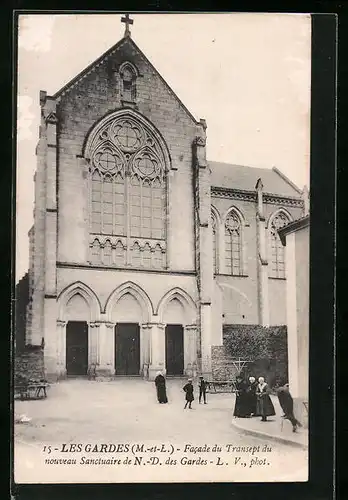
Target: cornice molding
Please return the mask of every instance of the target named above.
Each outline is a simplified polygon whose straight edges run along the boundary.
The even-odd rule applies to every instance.
[[[217,197],[243,201],[256,202],[257,200],[257,193],[252,191],[241,190],[222,187],[211,186],[211,195]],[[295,207],[304,208],[304,202],[301,198],[297,198],[269,193],[263,193],[263,202],[266,204],[273,204],[278,205]]]
[[[299,198],[296,198],[268,193],[264,193],[263,195],[263,199],[264,203],[269,204],[275,204],[285,206],[292,206],[302,208],[304,208],[304,203],[303,199]]]
[[[133,273],[160,274],[167,275],[190,276],[195,277],[198,275],[194,270],[190,271],[183,271],[164,269],[147,269],[141,268],[123,267],[103,265],[87,264],[68,262],[57,261],[56,264],[57,268],[74,269],[87,269],[92,271],[95,270],[111,271]]]
[[[211,186],[211,195],[217,197],[232,199],[255,202],[257,199],[256,192],[241,190],[222,187],[217,187]]]

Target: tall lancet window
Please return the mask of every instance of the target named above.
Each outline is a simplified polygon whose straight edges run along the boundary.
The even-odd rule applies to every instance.
[[[236,212],[232,210],[228,215],[225,224],[225,263],[226,273],[232,275],[238,276],[243,274],[242,261],[242,226],[241,221],[239,216]]]
[[[90,249],[91,261],[95,263],[102,261],[101,265],[121,267],[152,268],[164,267],[166,260],[166,226],[167,198],[166,183],[167,157],[163,150],[163,139],[159,139],[155,130],[145,122],[138,120],[132,113],[124,112],[105,122],[94,135],[90,148],[91,152],[89,156],[90,166]],[[97,250],[99,244],[102,251]]]
[[[213,261],[213,270],[214,274],[218,274],[218,245],[217,241],[218,237],[217,230],[217,224],[216,219],[214,214],[212,213],[211,217],[212,233],[212,241]]]
[[[285,278],[285,249],[279,237],[278,230],[290,222],[290,218],[286,213],[281,211],[277,213],[271,218],[270,223],[270,277],[277,278]]]
[[[136,98],[136,78],[137,76],[135,68],[129,63],[127,62],[122,65],[120,69],[121,87],[121,96],[122,100],[129,102],[134,102]]]

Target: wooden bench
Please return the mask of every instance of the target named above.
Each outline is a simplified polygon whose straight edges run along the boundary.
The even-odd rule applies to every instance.
[[[28,384],[23,384],[15,385],[15,393],[19,394],[21,400],[27,399],[40,398],[47,398],[47,389],[49,386],[49,384],[45,382],[32,382],[34,383],[29,382]]]
[[[234,392],[234,383],[231,381],[224,381],[210,380],[206,382],[208,391],[211,392],[217,393],[218,392]],[[220,389],[228,389],[226,388],[230,388],[231,389],[227,391],[219,390]]]

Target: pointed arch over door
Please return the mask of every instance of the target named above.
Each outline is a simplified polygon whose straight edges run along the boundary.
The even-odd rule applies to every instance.
[[[167,243],[167,173],[171,166],[170,156],[166,143],[157,129],[139,113],[130,109],[123,109],[110,114],[102,119],[89,134],[84,149],[84,155],[89,163],[89,202],[90,260],[96,259],[96,254],[101,256],[101,265],[114,266],[129,266],[139,268],[150,268],[165,267]],[[103,249],[105,237],[111,245],[111,253],[102,251],[98,253],[96,246],[99,243]],[[155,255],[159,247],[162,257],[159,261]],[[120,257],[120,252],[124,252],[124,258]],[[121,239],[122,245],[118,244]]]

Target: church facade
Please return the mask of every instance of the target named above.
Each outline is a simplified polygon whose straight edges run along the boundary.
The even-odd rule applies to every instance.
[[[86,374],[92,365],[99,375],[141,376],[151,380],[158,370],[173,375],[211,374],[211,348],[222,344],[223,324],[286,325],[286,266],[284,249],[277,232],[281,227],[303,216],[306,211],[306,194],[276,169],[259,169],[207,161],[206,150],[207,126],[204,119],[196,120],[133,41],[127,28],[125,37],[53,96],[40,91],[41,123],[36,155],[34,226],[30,231],[30,297],[26,336],[26,344],[44,346],[45,369],[49,378]]]

